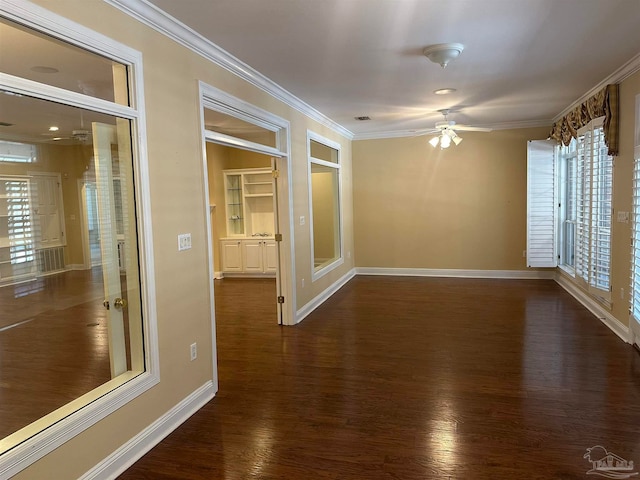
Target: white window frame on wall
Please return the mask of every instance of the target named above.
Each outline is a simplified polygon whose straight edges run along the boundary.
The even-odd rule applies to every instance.
[[[571,212],[571,203],[569,199],[569,189],[573,188],[573,206],[575,211],[576,193],[576,177],[577,173],[573,171],[573,179],[568,173],[570,162],[573,162],[574,169],[577,162],[577,142],[573,138],[571,144],[567,147],[561,145],[557,147],[556,153],[556,157],[558,164],[558,208],[559,212],[558,217],[558,243],[557,247],[558,255],[558,267],[573,277],[575,276],[575,249],[576,225],[575,216],[576,212]],[[572,257],[573,263],[567,263],[567,253],[569,249],[567,245],[569,228],[572,229],[573,242]],[[573,181],[573,187],[568,187],[572,179]]]
[[[597,184],[596,174],[603,168],[601,157],[594,158],[594,132],[604,126],[604,116],[593,120],[584,127],[578,130],[577,182],[578,186],[577,195],[577,213],[575,269],[577,282],[591,294],[608,302],[611,297],[611,243],[612,211],[609,212],[609,230],[607,235],[609,240],[609,258],[607,266],[607,285],[603,288],[598,283],[596,277],[600,254],[601,243],[597,239],[598,233],[593,230],[601,219],[601,209],[594,208],[601,200],[601,192]],[[580,203],[582,203],[585,217],[581,226],[580,213]],[[581,241],[586,253],[581,255],[579,247]],[[597,138],[602,138],[604,134],[600,131]],[[584,162],[581,175],[580,161]],[[579,238],[582,229],[584,238]],[[611,158],[606,156],[606,162]],[[580,151],[583,144],[584,151]],[[584,156],[581,161],[581,152]]]
[[[344,263],[344,241],[342,191],[341,158],[341,145],[337,142],[333,141],[307,129],[308,184],[309,204],[309,225],[311,261],[315,259],[314,247],[313,218],[312,183],[311,168],[312,163],[336,169],[338,174],[338,218],[339,238],[338,245],[340,250],[339,254],[335,260],[318,271],[311,264],[312,281],[315,281],[327,274]],[[311,142],[312,140],[338,151],[337,152],[337,163],[328,162],[311,156]]]
[[[0,88],[15,93],[97,111],[131,120],[134,173],[136,180],[135,199],[139,215],[137,220],[138,238],[141,259],[140,264],[141,290],[143,313],[145,371],[115,388],[111,381],[89,393],[91,400],[88,404],[83,397],[63,407],[70,412],[67,416],[53,425],[48,425],[45,417],[31,425],[33,435],[0,456],[0,479],[9,478],[137,397],[158,383],[160,378],[156,319],[153,250],[150,211],[150,192],[147,154],[141,53],[98,33],[38,6],[23,0],[3,0],[0,4],[0,16],[128,66],[131,106],[125,106],[21,78],[0,72]],[[0,439],[0,448],[8,448]]]

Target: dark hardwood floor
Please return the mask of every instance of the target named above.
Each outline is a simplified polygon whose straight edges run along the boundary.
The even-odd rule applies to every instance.
[[[0,437],[1,439],[86,393],[111,379],[106,314],[102,304],[104,293],[101,269],[83,271],[69,271],[21,284],[0,287]]]
[[[295,328],[275,325],[272,282],[234,279],[215,282],[220,388],[216,397],[121,476],[120,480],[162,479],[325,479],[330,480],[421,479],[489,479],[564,480],[594,478],[586,473],[594,467],[584,456],[588,448],[599,445],[640,467],[640,354],[617,337],[553,281],[489,280],[357,276]]]

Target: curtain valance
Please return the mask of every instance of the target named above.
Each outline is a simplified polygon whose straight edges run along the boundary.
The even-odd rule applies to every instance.
[[[562,143],[566,146],[570,144],[571,138],[576,138],[578,129],[586,125],[593,119],[604,116],[605,120],[603,125],[605,142],[608,147],[608,154],[614,156],[618,154],[619,144],[619,84],[610,84],[600,91],[575,108],[553,125],[550,135],[550,138],[554,139]]]

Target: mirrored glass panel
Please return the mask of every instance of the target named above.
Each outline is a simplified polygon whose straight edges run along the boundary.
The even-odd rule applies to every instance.
[[[47,426],[73,412],[64,405],[79,398],[90,402],[95,389],[106,384],[113,388],[144,370],[142,315],[138,258],[130,120],[21,95],[0,92],[0,111],[10,127],[0,127],[0,437],[0,449],[5,449],[27,438],[30,424],[44,417]],[[55,134],[47,129],[52,123],[60,128]]]
[[[262,145],[275,148],[277,147],[277,136],[275,132],[221,112],[209,109],[204,109],[204,113],[205,129]]]
[[[313,265],[314,273],[319,273],[342,258],[341,245],[341,232],[340,211],[339,150],[310,139],[309,144],[310,156],[309,160],[311,209],[312,225]]]
[[[129,105],[127,70],[126,66],[103,57],[0,18],[0,71],[15,76],[124,105]],[[5,118],[0,118],[4,122]]]

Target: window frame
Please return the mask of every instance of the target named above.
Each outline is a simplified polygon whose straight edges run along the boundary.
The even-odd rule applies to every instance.
[[[14,445],[6,445],[12,435],[0,440],[0,448],[7,449],[0,457],[0,478],[11,477],[159,383],[160,379],[153,254],[153,245],[150,212],[150,195],[148,161],[146,151],[146,130],[141,53],[92,30],[31,3],[21,0],[4,0],[0,5],[0,16],[4,18],[115,61],[127,66],[131,106],[125,106],[21,78],[0,72],[0,88],[11,92],[121,117],[130,120],[132,132],[132,149],[134,177],[136,182],[135,201],[139,215],[137,219],[141,291],[143,314],[143,332],[145,371],[124,379],[119,377],[97,388],[64,406],[70,412],[61,420],[49,425],[47,415],[19,432],[24,432],[25,439]]]
[[[558,244],[557,249],[559,257],[558,266],[560,268],[573,277],[575,277],[575,249],[576,227],[576,209],[577,193],[576,189],[577,171],[577,141],[573,138],[569,146],[559,145],[556,151],[556,156],[558,163],[558,178],[559,182],[558,191],[559,200],[558,205]],[[573,225],[573,235],[572,263],[567,262],[567,253],[570,251],[567,244],[567,236],[568,225]],[[573,171],[572,176],[568,174],[570,167]],[[573,180],[573,186],[568,185]],[[572,201],[568,200],[571,195]],[[573,209],[570,208],[573,203]]]
[[[609,213],[610,219],[608,228],[609,254],[607,269],[608,289],[601,288],[597,285],[593,271],[597,267],[598,259],[598,247],[594,245],[595,237],[594,228],[597,222],[593,207],[602,201],[601,197],[606,194],[602,191],[599,181],[595,187],[596,180],[595,172],[599,172],[603,167],[603,161],[600,155],[595,159],[594,154],[595,150],[605,148],[603,131],[598,133],[596,138],[603,143],[594,144],[596,130],[602,130],[604,123],[604,117],[600,117],[593,120],[578,130],[577,147],[577,170],[576,181],[579,188],[582,182],[582,200],[580,188],[576,189],[577,201],[577,211],[581,210],[579,206],[581,201],[585,204],[586,212],[586,224],[581,227],[586,233],[585,238],[580,239],[580,214],[576,214],[576,231],[575,278],[577,283],[591,294],[607,302],[611,300],[611,252],[612,214],[611,208]],[[585,264],[581,269],[578,263],[581,257],[578,253],[578,246],[581,241],[588,247]],[[580,173],[581,138],[585,145],[583,173]],[[605,155],[605,161],[610,161],[613,169],[613,156]],[[611,184],[607,186],[613,191],[613,175],[611,175]],[[612,193],[610,201],[612,204]],[[584,270],[584,275],[580,273]]]
[[[308,212],[309,220],[310,250],[312,262],[311,269],[312,282],[316,281],[344,263],[344,243],[342,182],[341,165],[341,147],[340,143],[333,141],[310,130],[307,130],[307,157],[309,208]],[[314,239],[313,214],[312,171],[312,164],[321,165],[327,167],[336,169],[337,173],[337,192],[336,199],[338,204],[337,208],[338,220],[338,239],[337,244],[339,251],[335,259],[330,263],[317,270],[313,264],[315,260]],[[314,141],[337,151],[337,160],[335,163],[316,158],[311,155],[311,142]]]
[[[635,107],[634,163],[633,172],[632,199],[631,226],[631,258],[630,281],[630,320],[629,324],[630,330],[630,343],[640,346],[640,94],[636,96]]]

